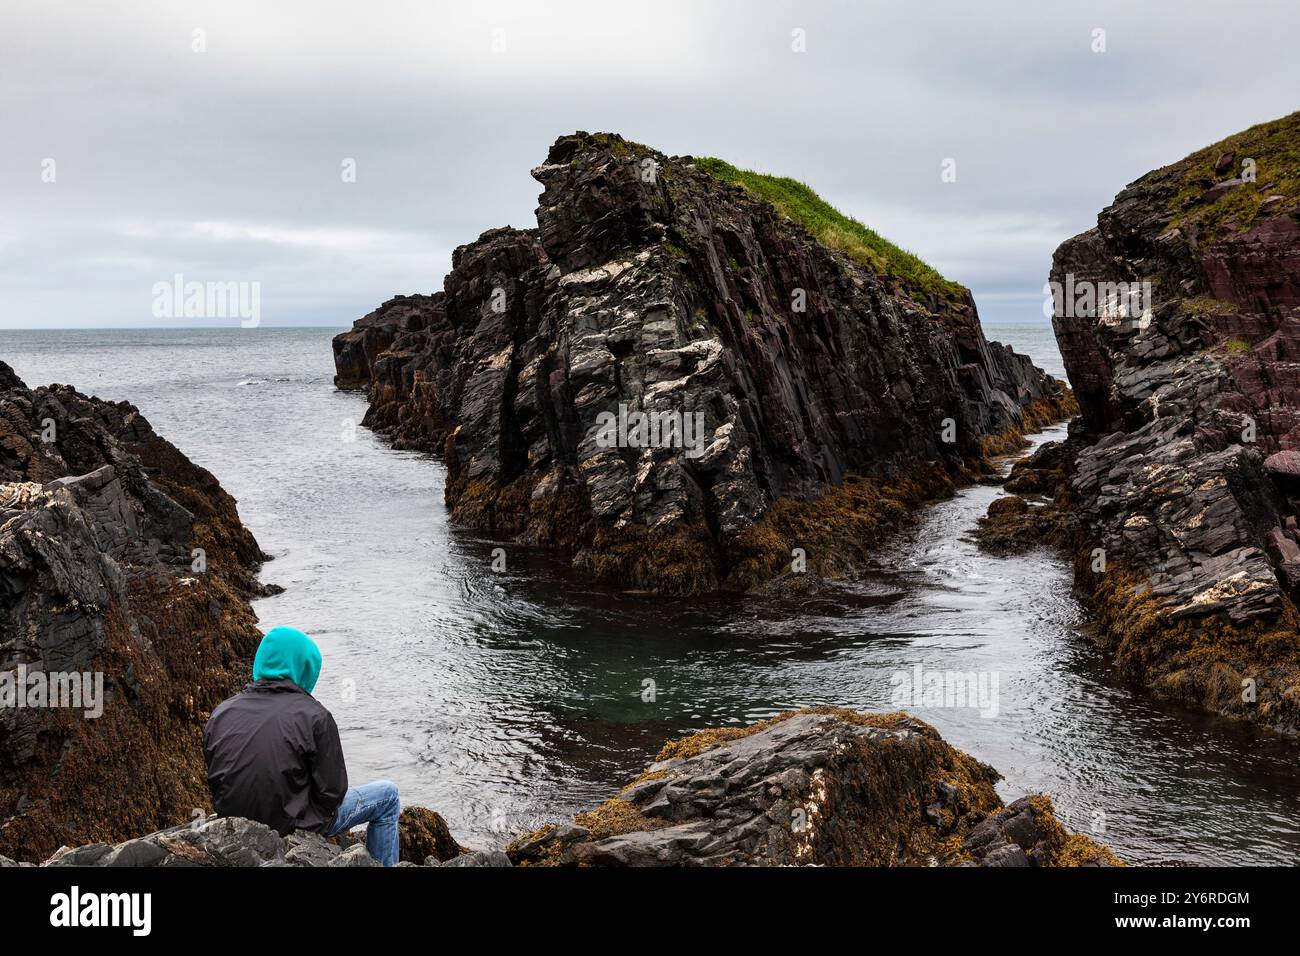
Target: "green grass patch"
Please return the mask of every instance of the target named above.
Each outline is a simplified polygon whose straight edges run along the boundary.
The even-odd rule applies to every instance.
[[[1182,305],[1186,311],[1196,315],[1207,315],[1237,313],[1240,308],[1239,304],[1216,299],[1209,296],[1198,296],[1182,299]]]
[[[1282,195],[1285,201],[1272,214],[1289,211],[1294,214],[1300,206],[1300,111],[1279,119],[1259,124],[1196,152],[1167,168],[1177,175],[1178,190],[1169,207],[1174,214],[1169,228],[1196,225],[1202,232],[1202,241],[1212,240],[1222,224],[1232,219],[1242,231],[1251,228],[1260,218],[1260,206],[1271,195]],[[1244,159],[1254,159],[1256,180],[1246,182],[1213,203],[1203,204],[1195,201],[1208,189],[1224,180],[1242,176]],[[1219,157],[1228,152],[1235,154],[1231,167],[1223,173],[1215,173],[1214,168]]]
[[[939,272],[915,255],[897,246],[857,220],[845,215],[826,202],[805,184],[787,177],[780,177],[739,169],[719,158],[695,158],[696,165],[721,181],[738,184],[757,197],[767,201],[781,214],[804,226],[820,243],[844,253],[854,260],[915,290],[943,297],[965,295],[967,291],[964,286],[946,279]]]
[[[1228,352],[1241,354],[1249,352],[1251,347],[1248,342],[1238,339],[1230,339],[1224,344]]]

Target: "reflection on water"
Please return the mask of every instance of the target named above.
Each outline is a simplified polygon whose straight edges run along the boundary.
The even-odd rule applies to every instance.
[[[778,602],[731,598],[680,600],[628,595],[576,581],[552,558],[510,546],[506,573],[491,572],[492,543],[449,527],[442,501],[443,467],[428,457],[393,451],[354,424],[364,412],[364,398],[332,389],[328,332],[319,329],[191,332],[7,333],[5,357],[31,384],[54,380],[138,404],[161,433],[211,470],[239,500],[241,515],[275,559],[262,576],[288,590],[255,606],[263,625],[292,624],[315,635],[326,656],[317,694],[338,718],[353,781],[380,776],[396,780],[407,799],[442,811],[463,842],[486,844],[599,803],[635,774],[666,739],[708,726],[745,723],[803,704],[832,704],[871,710],[891,709],[896,673],[957,671],[997,679],[997,716],[981,717],[977,708],[908,707],[950,740],[1003,772],[1002,794],[1048,791],[1075,828],[1092,830],[1131,862],[1293,863],[1300,854],[1295,742],[1154,703],[1114,679],[1103,655],[1081,636],[1068,565],[1046,551],[995,559],[977,551],[967,535],[999,489],[977,486],[931,508],[904,537],[880,553],[877,572],[829,595]]]

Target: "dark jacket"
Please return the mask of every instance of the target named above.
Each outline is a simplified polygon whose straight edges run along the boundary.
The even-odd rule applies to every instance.
[[[337,727],[329,711],[290,679],[275,679],[252,682],[239,694],[218,705],[204,729],[204,752],[208,770],[208,781],[217,812],[224,816],[242,816],[265,824],[285,835],[298,828],[327,834],[349,785]]]

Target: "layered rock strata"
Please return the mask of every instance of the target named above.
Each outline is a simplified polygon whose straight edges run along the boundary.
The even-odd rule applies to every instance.
[[[1063,446],[1043,450],[1007,484],[1027,500],[999,503],[984,533],[1008,547],[1052,520],[1042,509],[1048,498],[1062,516],[1056,535],[1076,548],[1079,585],[1092,599],[1101,637],[1114,646],[1122,671],[1177,701],[1293,731],[1300,729],[1300,626],[1295,603],[1300,591],[1300,294],[1300,112],[1239,134],[1136,180],[1100,213],[1096,227],[1060,245],[1050,275],[1056,296],[1054,328],[1081,412]]]
[[[832,249],[759,195],[710,171],[719,165],[665,155],[614,136],[581,133],[559,139],[533,174],[543,185],[535,229],[496,228],[456,250],[442,293],[393,298],[334,340],[338,386],[368,390],[366,423],[402,447],[434,451],[448,463],[447,501],[455,520],[499,536],[563,550],[579,569],[619,584],[682,593],[757,586],[791,573],[792,551],[802,549],[808,570],[828,576],[846,573],[866,560],[861,543],[925,497],[943,493],[995,444],[1060,415],[1067,398],[1060,385],[1007,347],[985,341],[969,291],[940,278],[922,284],[879,261]],[[844,492],[851,479],[871,486]]]

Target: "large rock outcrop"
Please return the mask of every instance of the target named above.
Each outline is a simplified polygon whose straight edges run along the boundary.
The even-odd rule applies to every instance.
[[[0,673],[5,699],[0,714],[0,854],[37,860],[61,845],[113,839],[186,820],[209,803],[200,743],[201,726],[212,707],[243,683],[259,634],[248,600],[260,590],[254,577],[265,556],[239,520],[234,502],[213,477],[156,434],[134,406],[89,398],[64,385],[29,389],[0,361]]]
[[[1064,243],[1056,252],[1050,278],[1060,291],[1053,321],[1067,371],[1082,412],[1069,441],[1071,506],[1088,543],[1104,551],[1104,565],[1080,558],[1080,580],[1096,599],[1103,632],[1117,644],[1124,667],[1168,695],[1226,713],[1259,717],[1276,726],[1299,729],[1300,643],[1294,602],[1300,586],[1300,490],[1294,465],[1300,454],[1300,117],[1299,113],[1252,128],[1143,177],[1124,189],[1099,216],[1097,227]],[[1144,307],[1125,308],[1115,289],[1141,291],[1147,282]]]
[[[835,866],[956,865],[1003,866],[1113,865],[1119,862],[1110,851],[1060,825],[1046,796],[1026,797],[1004,807],[993,786],[1000,776],[993,769],[945,743],[932,727],[905,714],[867,715],[832,707],[791,712],[750,727],[707,732],[668,744],[644,774],[614,798],[570,824],[547,826],[512,843],[506,852],[519,865],[702,866],[725,865],[789,866],[810,864]]]
[[[803,548],[811,571],[839,573],[855,564],[863,507],[876,491],[833,496],[852,477],[890,488],[865,524],[886,525],[920,497],[944,489],[998,439],[1058,415],[1066,397],[1060,385],[1010,349],[984,339],[970,294],[842,216],[837,223],[864,234],[886,252],[832,249],[756,193],[728,179],[726,164],[665,155],[614,136],[580,133],[559,139],[533,174],[543,185],[535,230],[495,229],[456,250],[442,293],[393,298],[334,340],[338,386],[369,389],[366,422],[398,445],[444,455],[449,469],[446,496],[454,519],[498,535],[565,550],[584,571],[627,585],[681,592],[753,587],[789,569],[792,549]],[[804,189],[822,221],[840,215]],[[784,524],[768,517],[780,502]]]

